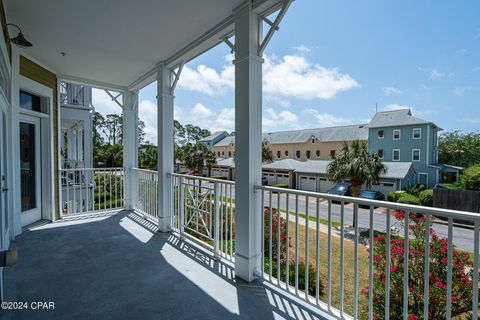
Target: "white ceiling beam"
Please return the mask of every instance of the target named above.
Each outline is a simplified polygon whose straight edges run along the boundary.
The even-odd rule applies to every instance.
[[[88,86],[95,88],[107,90],[120,91],[122,92],[127,90],[127,87],[115,84],[98,81],[69,75],[61,74],[57,74],[58,81],[62,81],[74,84],[78,84]]]

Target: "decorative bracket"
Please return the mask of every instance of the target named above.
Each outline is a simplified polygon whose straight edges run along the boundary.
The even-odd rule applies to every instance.
[[[224,43],[228,45],[227,46],[231,49],[231,53],[234,53],[235,51],[235,46],[230,40],[228,36],[222,39]]]
[[[184,62],[183,61],[181,62],[170,70],[170,94],[173,95],[174,93],[174,91],[178,82],[182,71],[184,66]]]
[[[285,0],[281,6],[278,14],[274,20],[273,23],[266,15],[259,18],[271,27],[270,28],[265,37],[261,42],[260,44],[259,51],[259,56],[261,57],[268,44],[273,36],[274,32],[279,30],[279,25],[286,13],[293,0]]]
[[[113,102],[114,102],[118,105],[123,109],[124,108],[122,100],[119,100],[119,98],[123,98],[123,94],[124,93],[120,92],[117,94],[117,92],[113,92],[107,89],[103,90],[109,95]],[[116,95],[114,95],[115,93]]]

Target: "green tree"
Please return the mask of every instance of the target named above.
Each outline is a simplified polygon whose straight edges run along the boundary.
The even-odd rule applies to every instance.
[[[439,138],[439,162],[452,165],[466,167],[480,163],[480,132],[462,133],[458,131],[443,133]]]
[[[139,147],[139,152],[138,156],[139,158],[138,162],[140,168],[145,169],[156,170],[157,168],[157,146],[152,145],[148,144],[144,144]]]
[[[105,118],[98,112],[94,112],[92,116],[92,124],[93,130],[92,135],[93,145],[95,146],[99,146],[103,144],[104,140],[102,136],[102,133],[104,133]]]
[[[182,147],[181,159],[188,168],[192,170],[198,174],[201,174],[204,166],[207,165],[210,171],[212,166],[216,164],[216,160],[215,156],[213,152],[209,151],[205,145],[200,143],[193,144],[189,143]]]
[[[360,194],[362,184],[366,184],[368,188],[379,183],[379,175],[386,172],[386,167],[381,161],[377,154],[369,154],[366,142],[357,140],[350,144],[344,142],[341,152],[334,158],[327,168],[327,174],[330,180],[340,182],[349,177],[352,187],[352,195],[357,198]]]
[[[386,172],[386,167],[375,153],[370,154],[368,151],[367,142],[356,140],[350,144],[344,142],[341,152],[331,161],[327,168],[327,175],[329,179],[336,182],[340,182],[349,177],[352,190],[352,196],[357,197],[360,195],[361,190],[361,186],[365,183],[369,189],[373,185],[379,184],[379,175]],[[356,218],[354,214],[353,226],[356,226]]]
[[[273,159],[273,154],[271,150],[269,148],[267,143],[265,142],[263,142],[262,145],[262,162],[272,161]]]

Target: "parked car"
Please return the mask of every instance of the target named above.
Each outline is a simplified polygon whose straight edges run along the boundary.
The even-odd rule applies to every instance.
[[[330,189],[329,194],[344,196],[351,196],[352,194],[351,189],[351,185],[347,183],[341,183],[335,185]],[[339,203],[341,202],[337,201],[332,200],[333,203]]]
[[[262,177],[262,186],[267,186],[268,185],[268,181],[266,177]]]
[[[368,190],[364,190],[366,191],[362,191],[359,197],[364,199],[377,200],[385,200],[385,195],[382,193],[378,191]],[[364,208],[369,208],[369,206],[367,205],[359,204],[359,207]]]

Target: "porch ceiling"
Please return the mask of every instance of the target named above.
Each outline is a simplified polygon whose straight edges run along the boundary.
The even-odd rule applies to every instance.
[[[190,44],[232,15],[232,11],[246,0],[166,0],[162,1],[146,0],[135,1],[125,0],[110,1],[106,0],[89,0],[75,1],[53,0],[32,1],[26,0],[6,0],[5,5],[7,22],[19,25],[28,40],[33,43],[33,47],[24,50],[24,52],[59,74],[103,82],[125,87],[130,85],[154,68],[159,61],[170,59],[175,56]],[[221,35],[229,28],[223,28],[214,36],[204,40],[191,55],[199,54],[218,42]],[[279,1],[253,1],[262,7],[267,3],[280,2]],[[67,56],[62,56],[61,52],[65,52]]]

